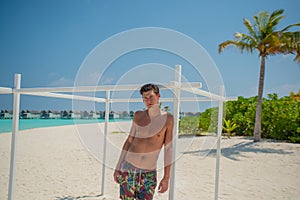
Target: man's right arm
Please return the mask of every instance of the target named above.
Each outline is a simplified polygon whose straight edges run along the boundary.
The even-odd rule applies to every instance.
[[[118,162],[116,166],[116,170],[120,170],[121,168],[121,164],[125,158],[126,155],[128,151],[130,146],[131,146],[133,140],[133,136],[129,135],[123,146],[120,157],[119,158]]]
[[[126,140],[123,146],[120,157],[119,158],[118,162],[115,169],[114,175],[114,179],[118,184],[118,181],[117,177],[121,169],[121,165],[124,160],[129,149],[134,139],[135,131],[136,133],[135,126],[135,120],[136,116],[134,116],[131,128],[129,135]]]

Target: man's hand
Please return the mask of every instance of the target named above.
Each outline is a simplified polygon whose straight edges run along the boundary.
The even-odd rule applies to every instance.
[[[160,183],[158,188],[158,192],[161,193],[163,193],[167,191],[169,186],[169,179],[167,178],[163,178]]]
[[[116,169],[114,172],[113,177],[114,177],[114,181],[119,184],[119,181],[118,176],[120,171]]]

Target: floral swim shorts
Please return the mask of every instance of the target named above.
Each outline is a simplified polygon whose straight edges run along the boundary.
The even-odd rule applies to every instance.
[[[138,168],[129,163],[125,161],[123,161],[121,168],[121,170],[118,176],[118,178],[120,186],[120,198],[124,200],[132,200],[136,199],[141,200],[152,200],[157,183],[157,177],[156,170],[152,171]]]

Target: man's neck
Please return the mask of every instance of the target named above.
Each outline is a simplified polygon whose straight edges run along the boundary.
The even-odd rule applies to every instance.
[[[150,118],[153,118],[158,116],[161,115],[161,111],[159,107],[159,104],[156,104],[152,106],[148,109],[148,114]]]

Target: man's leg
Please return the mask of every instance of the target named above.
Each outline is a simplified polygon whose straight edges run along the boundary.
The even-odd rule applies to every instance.
[[[129,168],[125,165],[124,164],[118,177],[120,186],[120,198],[123,200],[133,200],[135,197],[136,186],[137,180],[137,174],[135,170]]]
[[[155,190],[157,183],[157,178],[156,171],[149,171],[147,172],[143,172],[139,173],[139,177],[137,178],[138,182],[136,187],[137,195],[136,194],[137,199],[142,200],[152,200],[154,195]]]

